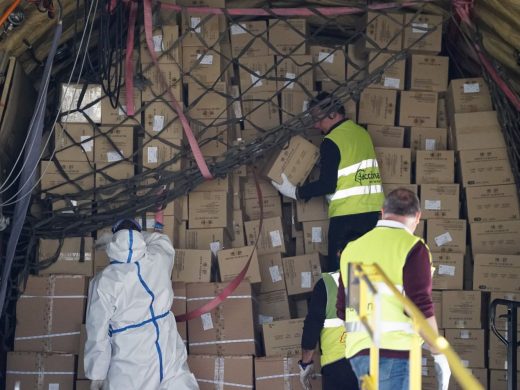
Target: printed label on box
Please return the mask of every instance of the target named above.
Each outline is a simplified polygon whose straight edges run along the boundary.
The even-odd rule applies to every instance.
[[[93,138],[90,136],[81,136],[80,141],[81,139],[81,145],[85,152],[91,152],[93,148]]]
[[[277,230],[269,232],[271,240],[272,247],[278,247],[282,246],[282,242],[280,232]]]
[[[400,79],[396,78],[389,77],[385,77],[384,80],[384,86],[388,88],[390,88],[399,89],[400,85]]]
[[[469,361],[467,360],[461,359],[462,364],[464,367],[468,367],[469,365]]]
[[[195,30],[196,33],[201,33],[201,29],[200,25],[201,21],[201,18],[197,17],[192,17],[190,18],[191,28]]]
[[[212,320],[211,313],[205,313],[201,315],[202,324],[203,328],[204,331],[209,330],[214,328]]]
[[[322,241],[322,228],[320,227],[312,227],[311,240],[314,243],[321,243]]]
[[[158,161],[158,147],[154,147],[147,147],[147,155],[148,163],[157,163]]]
[[[443,275],[454,276],[455,274],[455,266],[440,264],[438,269],[438,273],[439,275]]]
[[[463,88],[463,92],[466,93],[476,93],[480,92],[480,88],[479,83],[464,83]]]
[[[60,388],[60,384],[58,383],[49,383],[48,390],[59,390]]]
[[[424,367],[423,365],[422,370],[422,376],[428,376],[428,367]]]
[[[210,251],[216,256],[218,252],[221,248],[221,246],[219,241],[215,241],[217,242],[212,242],[209,244],[210,248]]]
[[[428,23],[412,23],[412,33],[419,33],[423,34],[427,32],[429,25],[428,27]]]
[[[244,29],[243,25],[237,24],[235,24],[231,26],[231,35],[238,35],[247,33],[248,32]]]
[[[318,61],[321,62],[331,63],[331,65],[334,61],[334,54],[332,53],[323,52],[319,52],[318,57]]]
[[[428,210],[441,210],[441,201],[439,200],[425,200],[425,209]]]
[[[154,51],[157,52],[162,52],[163,50],[163,36],[161,35],[156,35],[154,36],[153,37],[153,43]]]
[[[311,272],[301,272],[301,288],[311,288],[311,284],[312,278]]]
[[[308,110],[309,102],[308,100],[304,100],[302,104],[302,112],[304,112]]]
[[[153,120],[153,131],[158,132],[160,132],[164,127],[164,125],[165,117],[161,115],[154,115]]]
[[[107,161],[109,162],[113,162],[120,161],[123,159],[122,154],[123,154],[121,150],[121,154],[116,151],[110,151],[108,152],[107,153]]]
[[[280,271],[279,266],[276,265],[274,266],[269,267],[269,271],[271,276],[272,282],[274,283],[278,282],[283,280],[282,279]]]
[[[290,81],[296,79],[296,74],[290,72],[286,72],[285,77],[287,79],[289,79],[290,80],[286,80],[284,84],[284,87],[286,87],[289,89],[293,89],[294,87],[294,82]]]
[[[432,151],[436,149],[436,140],[434,139],[427,139],[429,138],[425,139],[425,149],[428,151]]]
[[[448,243],[453,241],[453,240],[449,232],[446,232],[434,238],[436,245],[440,247]]]
[[[205,65],[209,65],[213,64],[213,55],[209,54],[201,55],[202,54],[197,54],[197,60],[201,59],[200,60],[200,64]],[[201,58],[202,57],[202,60]]]
[[[118,116],[122,117],[126,116],[127,109],[125,104],[124,106],[123,104],[118,106]]]
[[[469,331],[467,330],[461,330],[460,333],[460,338],[463,339],[469,339],[470,337]]]
[[[262,81],[260,78],[260,71],[254,71],[254,74],[251,74],[251,82],[253,85],[253,87],[258,87],[263,85]]]

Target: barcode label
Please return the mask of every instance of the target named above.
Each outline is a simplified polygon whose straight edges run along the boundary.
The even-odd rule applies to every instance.
[[[312,227],[311,235],[311,239],[312,243],[321,243],[322,241],[322,228],[320,227]]]
[[[201,33],[201,29],[200,25],[201,21],[201,18],[197,17],[191,17],[190,19],[190,23],[192,30],[193,28],[196,33]]]
[[[116,151],[110,151],[108,152],[107,153],[107,161],[110,162],[114,162],[119,161],[123,159],[122,154],[122,152],[120,153]]]
[[[221,248],[221,246],[219,241],[215,241],[217,242],[212,242],[209,244],[210,248],[210,251],[216,256],[218,252]]]
[[[423,34],[427,32],[429,25],[428,27],[428,23],[412,23],[412,32],[415,33],[419,33]]]
[[[161,35],[155,35],[157,36],[153,36],[153,43],[154,51],[157,52],[162,52],[163,50],[163,36]]]
[[[425,200],[425,209],[428,210],[441,210],[441,201],[439,200]]]
[[[49,383],[48,388],[48,390],[59,390],[60,388],[60,384],[58,383]]]
[[[206,331],[214,328],[212,320],[211,313],[205,313],[201,315],[202,325],[204,331]]]
[[[333,53],[323,52],[319,52],[318,57],[318,61],[321,62],[331,63],[331,65],[334,61],[334,55]]]
[[[296,79],[296,74],[290,72],[286,72],[285,77],[287,79],[291,79],[285,81],[284,86],[288,88],[289,89],[293,89],[294,87],[294,82],[290,81]]]
[[[383,82],[384,87],[398,89],[400,88],[400,79],[396,78],[388,77],[384,77],[384,84]]]
[[[308,110],[309,102],[308,100],[304,100],[302,104],[302,112],[304,112]]]
[[[158,147],[148,147],[147,150],[147,157],[148,163],[157,163],[158,161]]]
[[[425,149],[428,151],[432,151],[436,149],[436,141],[435,139],[431,139],[427,138],[426,140],[425,138]]]
[[[463,85],[463,89],[464,93],[476,93],[480,92],[480,88],[479,83],[466,83]]]
[[[301,288],[305,288],[306,289],[311,288],[311,283],[312,279],[311,272],[301,272]]]
[[[260,76],[260,72],[258,71],[254,71],[254,74],[251,74],[251,82],[253,85],[253,87],[258,87],[263,85],[262,81],[259,76]]]
[[[454,276],[455,274],[455,266],[440,264],[438,268],[438,273],[439,275],[443,275]]]
[[[161,115],[154,115],[153,119],[152,130],[156,132],[160,132],[164,127],[164,125],[165,117]]]
[[[436,245],[440,247],[448,243],[453,241],[453,240],[449,232],[446,232],[434,238]]]
[[[269,233],[270,235],[272,247],[278,247],[282,246],[282,242],[280,232],[277,230],[273,231],[272,231]]]
[[[242,25],[238,24],[235,24],[231,26],[231,35],[238,35],[247,33],[247,32]]]
[[[274,266],[269,267],[269,271],[271,276],[272,282],[274,283],[278,282],[283,280],[282,279],[280,271],[279,266],[276,265]]]
[[[272,316],[268,316],[260,314],[259,313],[259,317],[258,315],[260,325],[267,323],[272,323],[274,319]]]
[[[87,152],[91,152],[93,148],[93,138],[90,136],[81,136],[80,141],[81,139],[81,145],[84,151]]]
[[[213,63],[213,55],[209,54],[204,55],[202,56],[201,54],[197,54],[197,60],[201,59],[200,60],[200,64],[205,65],[212,65]]]
[[[463,339],[468,339],[470,338],[470,334],[468,330],[461,330],[460,333],[460,338]]]

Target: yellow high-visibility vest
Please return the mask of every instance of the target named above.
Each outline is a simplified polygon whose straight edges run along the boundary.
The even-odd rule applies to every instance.
[[[336,304],[339,280],[339,271],[331,273],[323,273],[322,276],[326,289],[327,296],[326,317],[323,327],[320,334],[321,362],[322,367],[326,365],[337,361],[345,357],[345,338],[346,334],[343,321],[337,317],[336,310]]]

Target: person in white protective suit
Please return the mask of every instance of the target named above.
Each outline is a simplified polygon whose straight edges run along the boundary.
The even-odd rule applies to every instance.
[[[84,363],[86,377],[91,380],[91,390],[150,390],[165,389],[186,390],[199,389],[197,382],[187,366],[187,355],[185,346],[177,330],[175,318],[171,310],[173,293],[170,276],[173,268],[175,251],[168,237],[164,234],[142,232],[138,223],[133,220],[122,220],[112,227],[113,234],[106,245],[106,251],[110,260],[110,265],[92,279],[89,289],[86,323],[87,340],[85,346]]]

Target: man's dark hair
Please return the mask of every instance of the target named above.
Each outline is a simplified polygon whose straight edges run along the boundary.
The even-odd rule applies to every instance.
[[[116,234],[115,233],[121,230],[135,230],[139,232],[141,232],[142,229],[140,225],[136,220],[132,219],[122,219],[115,223],[112,228],[112,233]]]
[[[389,193],[386,198],[383,205],[383,212],[402,216],[414,216],[421,211],[420,206],[420,201],[415,193],[405,188],[397,188]]]
[[[340,100],[330,93],[325,91],[321,91],[309,102],[309,109],[317,107],[326,114],[337,113],[345,117],[346,115],[345,107]]]

